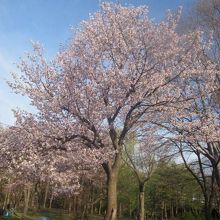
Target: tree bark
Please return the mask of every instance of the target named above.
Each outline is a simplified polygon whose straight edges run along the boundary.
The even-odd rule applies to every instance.
[[[171,205],[171,217],[174,218],[174,206],[172,202]]]
[[[102,207],[102,200],[100,200],[99,205],[99,207],[98,214],[101,215]]]
[[[27,215],[29,203],[31,190],[31,186],[29,185],[27,185],[26,189],[24,191],[24,206],[23,215]]]
[[[72,210],[73,199],[71,197],[69,200],[68,211],[69,216],[70,215]]]
[[[117,218],[117,173],[118,175],[117,170],[112,170],[109,174],[107,178],[108,178],[107,183],[108,190],[107,197],[107,210],[105,218],[105,220],[116,220]]]
[[[165,220],[167,220],[167,207],[166,202],[164,206],[165,216]]]
[[[122,217],[122,203],[119,203],[119,211],[118,216],[121,217]]]
[[[92,186],[91,200],[90,210],[90,214],[93,215],[94,211],[94,187]]]
[[[10,196],[11,192],[9,191],[7,191],[5,197],[3,207],[6,208],[10,201]]]
[[[115,157],[114,162],[112,165],[111,162],[110,162],[103,164],[103,167],[107,175],[107,209],[106,214],[104,220],[116,220],[117,218],[117,188],[118,174],[120,166],[121,158],[121,153],[116,153]]]
[[[144,203],[145,205],[144,200],[144,183],[139,183],[139,213],[138,217],[139,215],[139,220],[144,220],[145,216]]]
[[[47,180],[46,183],[45,193],[44,198],[43,208],[46,208],[46,204],[48,195],[49,187],[49,180]]]
[[[53,197],[53,193],[50,198],[49,208],[51,209],[52,207]]]

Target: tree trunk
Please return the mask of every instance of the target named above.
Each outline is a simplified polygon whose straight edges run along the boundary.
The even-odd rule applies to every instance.
[[[68,212],[70,216],[72,209],[72,205],[73,201],[72,200],[74,199],[70,198],[69,201]]]
[[[102,207],[102,200],[100,200],[99,205],[99,209],[98,214],[101,215]]]
[[[3,205],[3,208],[6,208],[10,200],[10,191],[7,191],[5,197]]]
[[[139,215],[139,220],[144,220],[145,216],[144,203],[144,183],[139,183],[139,213],[138,217]]]
[[[49,180],[47,180],[46,183],[45,193],[44,198],[43,208],[46,208],[46,204],[48,195],[49,187]]]
[[[50,202],[49,206],[50,210],[52,207],[53,197],[53,193],[50,198]]]
[[[29,203],[30,198],[31,186],[29,185],[27,185],[26,189],[24,191],[24,206],[23,215],[27,215]]]
[[[104,163],[103,166],[104,169],[107,175],[107,207],[106,214],[104,220],[116,220],[117,218],[117,188],[118,174],[120,166],[121,158],[121,153],[119,152],[120,153],[116,153],[113,163],[113,164],[109,161],[108,163]]]
[[[30,207],[33,208],[34,208],[35,204],[35,192],[33,192],[31,196],[31,197],[30,201],[31,199],[30,203]]]
[[[107,220],[116,220],[117,218],[117,180],[118,170],[113,170],[109,173],[108,178],[107,185],[108,189],[107,198],[107,210],[106,215],[104,219]]]
[[[88,219],[87,214],[87,204],[84,204],[83,208],[82,217],[81,215],[81,220],[83,220]]]
[[[164,208],[164,201],[162,201],[161,210],[161,219],[163,220],[164,218],[164,210],[163,212]]]
[[[11,191],[9,191],[8,194],[6,202],[6,205],[9,205],[10,203]]]
[[[73,200],[73,206],[72,204],[73,208],[73,212],[75,216],[75,214],[77,209],[77,196],[75,194]]]
[[[122,215],[122,205],[123,204],[119,203],[119,212],[118,216],[121,217]]]
[[[220,191],[220,163],[216,164],[213,165],[212,163],[212,165],[214,170],[215,177],[216,183],[218,187],[218,191]]]
[[[90,214],[93,215],[94,211],[94,188],[92,185],[92,190],[91,201],[90,210]]]
[[[172,202],[171,205],[171,217],[174,218],[174,206]]]
[[[167,206],[165,202],[164,208],[165,214],[164,212],[165,216],[165,220],[167,220]]]

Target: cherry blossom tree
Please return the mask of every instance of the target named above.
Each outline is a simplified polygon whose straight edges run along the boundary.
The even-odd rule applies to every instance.
[[[31,102],[37,109],[37,113],[30,116],[28,129],[33,134],[38,136],[40,148],[50,152],[63,151],[76,151],[75,159],[82,156],[85,152],[89,152],[88,163],[93,163],[100,157],[107,176],[108,196],[108,205],[105,220],[116,219],[117,213],[117,178],[125,140],[129,133],[142,128],[146,122],[157,116],[158,112],[173,111],[175,105],[180,105],[190,99],[196,94],[191,93],[186,97],[182,95],[182,85],[194,77],[207,79],[207,85],[213,82],[216,70],[214,65],[209,61],[201,62],[204,57],[204,49],[208,46],[202,43],[201,33],[197,31],[180,36],[175,30],[179,16],[179,12],[173,14],[169,12],[165,21],[156,23],[148,17],[148,9],[144,7],[124,7],[117,4],[103,3],[100,10],[90,17],[88,21],[83,21],[75,31],[72,39],[66,47],[52,60],[48,61],[44,58],[43,50],[38,44],[34,44],[34,50],[32,54],[28,54],[26,59],[21,61],[19,66],[21,73],[14,75],[15,81],[11,85],[14,90],[30,98]],[[190,87],[193,92],[193,83]]]
[[[39,185],[44,182],[46,184],[44,200],[44,208],[47,199],[49,187],[50,185],[53,189],[53,195],[73,195],[79,193],[80,187],[79,180],[82,175],[87,175],[89,178],[88,172],[95,173],[96,171],[97,165],[92,166],[90,163],[88,165],[87,161],[90,156],[88,151],[80,152],[81,157],[74,157],[77,152],[69,151],[56,151],[54,155],[54,151],[47,152],[47,149],[42,150],[39,137],[36,137],[37,133],[32,130],[33,134],[31,133],[26,121],[21,124],[17,123],[16,125],[3,130],[1,130],[0,137],[1,148],[0,152],[1,162],[1,169],[5,169],[5,174],[8,178],[7,182],[8,182],[7,186],[6,201],[9,200],[7,195],[12,193],[12,189],[20,188],[20,187],[24,188],[24,215],[26,215],[29,207],[31,196],[37,203],[37,207],[41,206]],[[28,120],[28,125],[30,125],[30,120]]]

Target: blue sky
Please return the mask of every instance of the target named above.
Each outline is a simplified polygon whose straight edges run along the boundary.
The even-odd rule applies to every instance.
[[[31,40],[40,42],[44,46],[47,57],[53,57],[59,49],[60,45],[65,44],[71,36],[70,28],[75,27],[83,20],[88,18],[89,13],[93,13],[98,10],[100,0],[0,0],[0,123],[12,125],[14,122],[14,118],[11,109],[21,108],[22,109],[31,110],[28,100],[24,97],[12,93],[10,88],[6,85],[6,80],[10,80],[10,72],[17,72],[16,65],[20,57],[24,56],[24,53],[31,50]],[[144,5],[149,5],[150,16],[160,21],[164,16],[167,9],[174,9],[181,5],[186,8],[189,7],[193,0],[118,0],[121,4]]]

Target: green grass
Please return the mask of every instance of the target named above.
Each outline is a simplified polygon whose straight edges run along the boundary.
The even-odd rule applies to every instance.
[[[51,218],[51,220],[73,220],[73,216],[69,215],[67,212],[67,211],[57,209],[53,209],[51,210],[44,210],[41,212],[31,212],[30,210],[29,214],[22,219],[22,215],[21,213],[17,213],[19,217],[15,216],[14,216],[10,218],[0,218],[0,220],[35,220],[40,217],[47,216]],[[203,220],[204,218],[200,216],[200,217],[198,216],[197,218],[190,213],[187,213],[183,216],[178,218],[172,219],[175,220],[186,220],[184,219],[191,220]],[[89,220],[102,220],[103,218],[103,216],[94,215],[89,217]],[[132,219],[126,218],[118,218],[118,220],[130,220]]]
[[[46,216],[50,217],[51,219],[52,220],[73,220],[73,216],[69,215],[68,213],[64,211],[57,210],[53,209],[55,210],[44,210],[43,212],[35,213],[37,212],[32,212],[28,213],[28,215],[23,218],[22,217],[22,213],[18,213],[16,214],[20,217],[14,216],[13,216],[9,218],[0,218],[0,220],[34,220],[41,217]],[[89,220],[102,220],[103,218],[103,216],[94,215],[89,217]],[[118,218],[118,220],[129,220],[131,219],[125,218]]]

